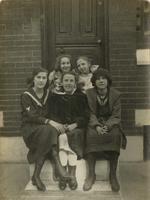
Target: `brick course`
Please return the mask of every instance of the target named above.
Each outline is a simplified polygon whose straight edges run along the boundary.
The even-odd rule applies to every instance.
[[[4,127],[0,129],[0,134],[7,136],[20,135],[20,94],[26,87],[25,79],[30,75],[33,68],[41,65],[41,45],[40,22],[40,1],[36,0],[6,0],[0,4],[0,111],[4,111]],[[147,67],[142,67],[136,66],[136,0],[109,0],[109,62],[113,80],[113,85],[122,92],[122,109],[123,127],[128,135],[136,135],[141,134],[142,130],[139,128],[135,128],[134,113],[136,109],[146,109],[150,108],[150,92],[149,94],[150,83],[149,79],[150,75],[150,69]]]
[[[31,74],[32,70],[35,66],[41,66],[41,47],[40,24],[40,1],[36,0],[24,0],[26,1],[18,0],[7,0],[0,3],[0,109],[4,114],[4,127],[0,129],[0,134],[6,136],[20,135],[20,95],[26,87],[26,78]]]
[[[148,93],[150,86],[149,80],[150,70],[146,67],[142,67],[136,66],[136,34],[137,36],[136,29],[136,1],[132,0],[132,1],[126,0],[128,1],[120,0],[114,0],[110,1],[109,8],[109,36],[110,42],[109,46],[110,56],[110,69],[114,83],[114,86],[120,90],[122,94],[122,111],[123,127],[128,135],[134,135],[141,134],[141,128],[135,128],[135,109],[146,109],[150,108],[150,96]]]

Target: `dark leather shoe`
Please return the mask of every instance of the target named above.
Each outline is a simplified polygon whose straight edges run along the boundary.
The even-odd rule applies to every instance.
[[[43,193],[46,189],[45,185],[44,185],[39,177],[32,177],[32,184],[36,186],[39,191],[43,191]]]
[[[96,175],[92,176],[89,176],[85,181],[85,182],[83,186],[83,190],[85,191],[89,191],[92,187],[96,179]]]
[[[60,178],[59,185],[59,189],[61,190],[65,190],[67,185],[66,181],[61,179]]]
[[[78,184],[76,178],[75,177],[71,179],[68,183],[70,189],[72,190],[76,190],[78,186]]]
[[[116,175],[112,176],[110,176],[110,182],[112,191],[117,192],[120,190],[120,186],[118,181]]]

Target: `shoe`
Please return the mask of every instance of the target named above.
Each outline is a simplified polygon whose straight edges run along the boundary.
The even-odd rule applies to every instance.
[[[112,191],[117,192],[120,190],[120,186],[118,181],[117,178],[116,174],[118,162],[118,154],[114,153],[113,154],[112,159],[110,161],[110,174],[109,178]]]
[[[70,166],[69,164],[68,169],[69,173],[72,178],[68,181],[69,188],[72,190],[76,190],[78,186],[78,184],[76,178],[76,166]]]
[[[85,191],[89,191],[92,187],[95,182],[96,179],[96,175],[92,176],[89,176],[85,181],[85,182],[83,186],[83,190]]]
[[[76,190],[78,186],[78,184],[76,178],[75,177],[73,178],[69,181],[68,182],[69,188],[72,190]]]
[[[54,148],[52,152],[53,159],[55,166],[55,170],[56,170],[58,174],[60,179],[67,181],[68,179],[68,182],[71,178],[71,177],[64,167],[62,166],[60,161],[59,158],[59,157],[57,152]]]
[[[59,184],[59,189],[61,190],[65,190],[66,189],[67,183],[65,180],[60,179]]]
[[[36,186],[39,191],[43,191],[43,193],[46,189],[45,185],[44,185],[39,177],[32,177],[32,184]]]
[[[116,176],[115,174],[114,174],[110,176],[110,183],[112,191],[117,192],[120,190],[120,186]]]

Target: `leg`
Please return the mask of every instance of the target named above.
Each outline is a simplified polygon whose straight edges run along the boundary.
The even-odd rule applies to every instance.
[[[57,148],[54,146],[53,145],[52,152],[52,157],[54,161],[55,167],[58,173],[60,178],[62,179],[69,180],[70,178],[69,174],[67,172],[62,166],[60,162],[59,156],[58,155]]]
[[[69,153],[68,158],[69,163],[68,168],[69,173],[72,178],[70,179],[68,183],[71,190],[76,190],[78,186],[78,184],[76,178],[76,168],[77,156],[74,152],[74,155],[73,153]]]
[[[40,174],[42,167],[44,163],[45,158],[44,160],[44,158],[40,159],[35,163],[35,168],[32,178],[32,184],[36,186],[38,190],[43,191],[47,190],[46,189],[45,185],[43,183],[40,178]]]
[[[59,186],[60,190],[65,190],[67,185],[67,181],[63,179],[60,178],[59,182]],[[68,171],[67,170],[67,166],[63,166],[64,170]]]
[[[65,171],[67,171],[67,159],[68,155],[67,157],[67,152],[61,150],[60,149],[59,154],[60,161]],[[59,180],[59,186],[60,190],[65,190],[65,189],[67,185],[67,181],[61,178]]]
[[[86,161],[87,159],[88,169],[88,175],[85,181],[83,188],[84,191],[87,191],[91,189],[93,184],[94,184],[96,178],[95,171],[95,165],[96,161],[95,157],[93,153],[89,153],[87,156],[87,157]]]
[[[112,152],[110,160],[110,182],[112,190],[112,191],[117,192],[120,190],[120,186],[119,183],[117,179],[116,173],[118,161],[119,154],[116,152]]]

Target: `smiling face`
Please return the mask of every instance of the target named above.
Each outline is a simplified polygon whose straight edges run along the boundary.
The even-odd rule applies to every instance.
[[[81,74],[88,74],[89,73],[90,63],[88,61],[81,58],[77,60],[77,67]]]
[[[33,83],[34,81],[34,87],[38,89],[43,89],[45,86],[47,82],[47,73],[45,72],[39,72],[34,78]]]
[[[60,68],[62,71],[62,72],[66,73],[64,72],[69,72],[71,69],[71,63],[69,58],[67,57],[62,57],[60,61]]]
[[[71,74],[66,74],[63,76],[62,83],[64,90],[67,94],[71,94],[74,90],[76,86],[75,76]]]
[[[106,77],[100,76],[99,79],[96,80],[95,84],[97,88],[98,89],[103,90],[101,89],[106,89],[108,85],[108,81]]]

